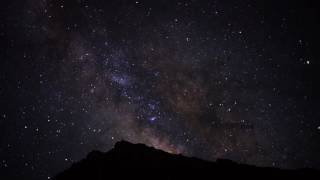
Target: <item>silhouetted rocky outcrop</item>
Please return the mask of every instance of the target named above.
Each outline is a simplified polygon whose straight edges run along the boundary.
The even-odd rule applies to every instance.
[[[183,178],[194,179],[214,179],[220,177],[254,178],[264,179],[265,178],[271,179],[276,178],[304,178],[319,177],[320,173],[316,170],[310,169],[286,170],[274,168],[260,167],[235,163],[234,161],[220,159],[215,162],[211,162],[189,157],[167,153],[142,144],[133,144],[125,141],[121,141],[116,143],[114,148],[108,152],[105,153],[97,151],[90,152],[84,160],[74,164],[70,168],[59,174],[54,178],[55,180],[88,179],[92,180],[113,179],[117,179],[126,177],[130,177],[130,179],[147,179],[151,180],[156,179],[179,179]]]

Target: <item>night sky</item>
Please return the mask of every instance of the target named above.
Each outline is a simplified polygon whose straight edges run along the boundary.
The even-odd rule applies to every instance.
[[[227,1],[209,0],[205,1],[195,0],[184,1],[164,0],[135,1],[123,0],[13,0],[1,3],[0,19],[0,178],[47,179],[85,157],[92,150],[109,151],[117,141],[124,139],[136,143],[143,143],[168,152],[198,157],[207,160],[226,158],[242,163],[285,168],[320,167],[320,91],[319,48],[320,16],[316,4],[309,1],[263,1],[241,0]]]

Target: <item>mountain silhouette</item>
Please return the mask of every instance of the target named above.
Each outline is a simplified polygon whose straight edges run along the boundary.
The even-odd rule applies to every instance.
[[[255,178],[266,178],[270,179],[279,178],[304,178],[319,177],[320,174],[318,170],[310,169],[303,169],[289,170],[267,167],[259,167],[237,163],[230,160],[220,159],[214,162],[211,162],[191,157],[187,157],[180,155],[172,154],[141,144],[135,144],[125,141],[120,141],[115,144],[113,149],[105,153],[98,151],[93,151],[87,155],[87,157],[79,162],[75,163],[68,169],[60,173],[53,178],[55,180],[88,179],[92,180],[117,179],[127,177],[141,179],[179,179],[183,178],[200,179],[213,179],[219,177]]]

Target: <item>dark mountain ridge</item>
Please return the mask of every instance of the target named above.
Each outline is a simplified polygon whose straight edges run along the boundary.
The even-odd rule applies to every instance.
[[[186,178],[197,179],[201,178],[210,179],[220,177],[255,178],[294,178],[304,178],[319,177],[320,173],[318,170],[310,169],[287,170],[268,167],[258,167],[250,165],[239,164],[230,160],[220,159],[214,162],[206,161],[191,157],[187,157],[180,155],[172,154],[141,144],[133,144],[125,141],[121,141],[116,143],[113,149],[105,153],[98,151],[93,151],[84,159],[74,164],[68,169],[54,177],[55,180],[76,179],[98,179],[100,180],[105,179],[122,178],[126,177],[144,179],[177,179]]]

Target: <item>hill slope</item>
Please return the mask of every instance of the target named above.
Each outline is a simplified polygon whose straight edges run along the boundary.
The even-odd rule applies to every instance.
[[[287,177],[287,178],[294,177],[306,178],[307,177],[319,177],[320,173],[318,171],[310,169],[288,170],[284,170],[275,168],[266,168],[253,166],[249,165],[239,164],[229,160],[224,160],[220,159],[215,162],[206,161],[195,158],[185,157],[181,155],[175,155],[140,144],[133,144],[125,141],[121,141],[116,143],[115,147],[108,152],[104,153],[97,151],[90,152],[84,160],[74,164],[70,168],[59,174],[54,178],[55,180],[76,179],[109,179],[113,177],[119,178],[129,176],[132,178],[147,179],[164,179],[199,178],[210,177],[209,179],[216,177],[226,177],[237,176],[237,178],[262,177],[272,178]],[[131,168],[130,172],[127,168]]]

